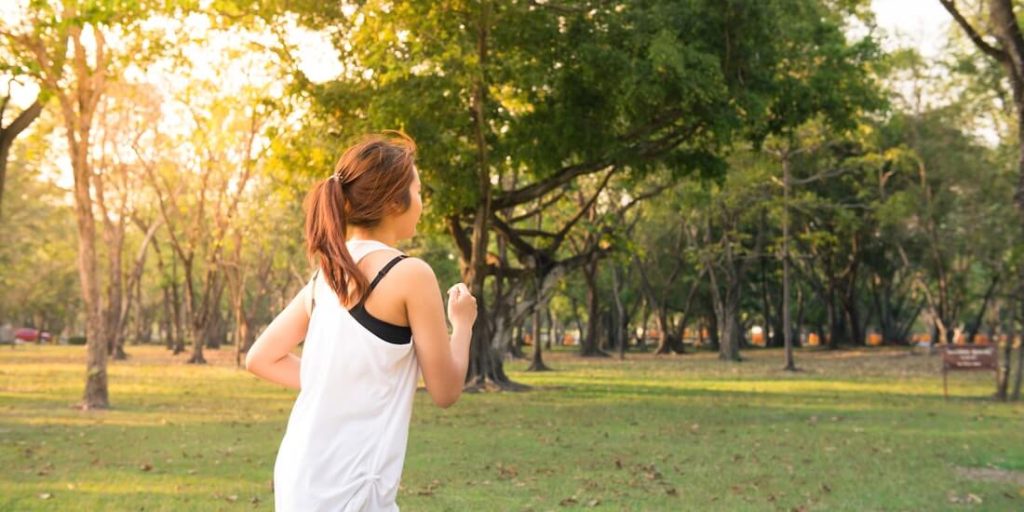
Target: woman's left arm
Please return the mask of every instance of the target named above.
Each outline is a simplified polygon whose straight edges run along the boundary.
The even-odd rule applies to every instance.
[[[309,306],[310,286],[306,285],[293,299],[290,303],[271,323],[261,334],[247,352],[245,363],[247,370],[264,379],[296,390],[300,389],[300,358],[291,352],[306,337],[310,313]]]

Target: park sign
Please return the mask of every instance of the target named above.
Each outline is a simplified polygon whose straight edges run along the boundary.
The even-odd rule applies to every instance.
[[[948,399],[947,375],[949,371],[985,371],[990,370],[995,371],[998,385],[998,368],[995,345],[981,346],[953,346],[947,345],[942,349],[943,363],[942,372],[943,376],[944,396]]]

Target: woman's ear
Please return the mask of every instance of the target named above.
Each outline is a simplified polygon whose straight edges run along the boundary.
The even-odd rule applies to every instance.
[[[408,209],[410,205],[403,205],[403,202],[400,200],[394,200],[389,207],[389,214],[399,215],[404,214]]]

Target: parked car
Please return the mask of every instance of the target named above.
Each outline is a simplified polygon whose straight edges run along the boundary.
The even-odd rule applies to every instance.
[[[45,331],[40,331],[34,328],[23,327],[15,330],[14,336],[16,340],[27,342],[46,342],[50,341],[52,337],[50,333]]]

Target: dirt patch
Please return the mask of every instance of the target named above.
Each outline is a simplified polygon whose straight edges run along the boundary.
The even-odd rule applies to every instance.
[[[969,479],[981,481],[1002,482],[1012,483],[1017,485],[1024,486],[1024,472],[995,468],[979,468],[957,467],[955,469],[958,475]]]

